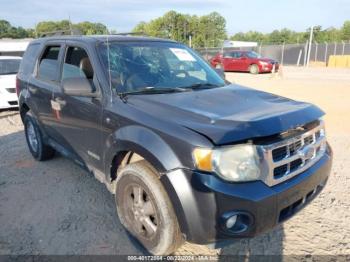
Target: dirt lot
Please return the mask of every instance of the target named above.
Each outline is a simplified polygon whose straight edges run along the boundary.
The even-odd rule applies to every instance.
[[[2,111],[0,118],[0,254],[144,254],[143,250],[124,231],[115,213],[113,198],[104,187],[91,176],[70,161],[62,157],[57,157],[50,161],[39,163],[33,161],[26,146],[22,126],[18,114],[14,111]],[[299,68],[284,68],[283,76],[259,75],[228,73],[227,78],[241,84],[289,97],[314,103],[327,111],[326,121],[328,137],[334,151],[334,167],[327,186],[315,201],[293,218],[271,232],[250,240],[243,240],[219,250],[212,250],[205,247],[187,244],[177,253],[182,254],[254,254],[285,255],[296,254],[304,256],[321,255],[350,254],[350,203],[349,199],[350,185],[350,176],[348,172],[350,168],[350,70],[318,68],[303,69]]]

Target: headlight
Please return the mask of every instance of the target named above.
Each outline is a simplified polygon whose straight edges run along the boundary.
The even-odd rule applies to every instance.
[[[258,180],[260,175],[259,163],[259,159],[255,145],[247,144],[242,144],[229,147],[225,147],[214,149],[207,149],[199,148],[195,149],[193,153],[195,162],[198,169],[210,172],[214,172],[222,178],[229,181],[238,182],[247,181]]]
[[[268,64],[268,63],[263,61],[259,61],[260,64],[264,66],[267,66]]]

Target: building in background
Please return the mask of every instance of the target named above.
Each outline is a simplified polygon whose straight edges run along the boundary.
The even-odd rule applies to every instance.
[[[223,43],[223,48],[238,48],[236,49],[243,48],[251,48],[259,46],[257,42],[237,41],[225,40]]]
[[[0,56],[22,56],[28,45],[32,39],[0,39]]]

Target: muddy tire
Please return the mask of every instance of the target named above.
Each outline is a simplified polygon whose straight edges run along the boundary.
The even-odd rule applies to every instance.
[[[31,116],[27,113],[24,117],[24,127],[25,135],[28,147],[30,152],[35,159],[39,161],[44,161],[50,159],[54,156],[55,152],[54,149],[44,143],[43,137],[39,127],[38,126]]]
[[[127,165],[121,170],[118,173],[115,198],[119,219],[124,226],[151,254],[158,255],[168,255],[173,253],[184,242],[181,234],[176,216],[169,198],[163,187],[155,170],[145,161],[141,160]]]
[[[254,64],[252,64],[251,66],[250,64],[249,71],[251,74],[259,74],[259,69],[258,65]]]

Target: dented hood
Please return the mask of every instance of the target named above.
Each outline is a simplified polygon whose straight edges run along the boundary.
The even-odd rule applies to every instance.
[[[230,85],[226,87],[167,94],[145,95],[130,95],[129,100],[130,104],[140,110],[155,117],[170,121],[205,136],[217,145],[226,144],[242,140],[256,138],[276,134],[302,125],[318,119],[325,113],[317,107],[308,103],[296,101],[268,93],[237,85]]]

